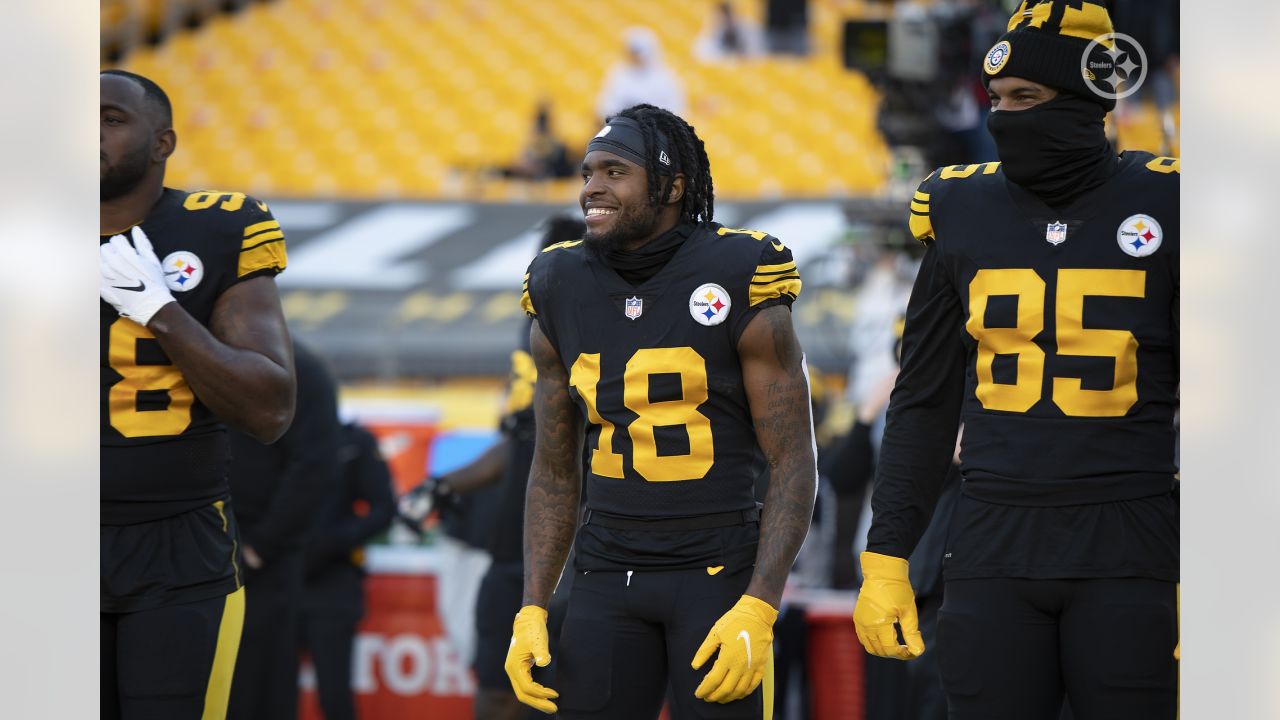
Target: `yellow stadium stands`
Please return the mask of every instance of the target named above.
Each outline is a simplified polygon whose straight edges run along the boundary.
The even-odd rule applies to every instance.
[[[719,194],[725,197],[813,196],[874,192],[888,175],[889,153],[874,126],[877,97],[865,77],[842,69],[836,51],[846,0],[812,2],[813,54],[808,58],[773,58],[708,65],[692,58],[694,41],[715,8],[711,0],[655,0],[607,4],[608,23],[599,22],[604,5],[573,0],[467,2],[460,0],[278,0],[212,18],[196,32],[179,34],[157,48],[139,49],[123,66],[157,80],[174,99],[180,150],[170,162],[169,182],[179,186],[232,187],[274,196],[445,197],[500,200],[572,198],[576,180],[534,185],[494,179],[479,169],[511,164],[526,141],[537,101],[550,98],[555,129],[576,155],[598,127],[593,105],[608,68],[623,55],[623,29],[647,25],[660,36],[666,60],[679,75],[690,101],[688,116],[706,142]],[[755,3],[739,2],[741,14],[756,15]]]

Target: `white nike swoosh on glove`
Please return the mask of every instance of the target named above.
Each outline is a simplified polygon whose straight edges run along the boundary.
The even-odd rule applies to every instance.
[[[751,667],[751,656],[750,637],[748,631],[741,629],[736,638],[743,640],[746,646],[746,654],[748,667]]]

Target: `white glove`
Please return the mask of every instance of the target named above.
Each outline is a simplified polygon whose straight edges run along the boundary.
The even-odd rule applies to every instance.
[[[131,232],[133,245],[122,235],[114,235],[108,243],[100,244],[100,297],[109,303],[123,316],[145,326],[161,307],[175,301],[165,282],[163,268],[143,230],[136,226]]]

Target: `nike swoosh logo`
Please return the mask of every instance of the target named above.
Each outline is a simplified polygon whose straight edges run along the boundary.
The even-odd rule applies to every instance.
[[[740,630],[736,638],[743,640],[746,647],[746,656],[748,669],[751,665],[751,655],[750,638],[749,633],[745,630]]]
[[[140,280],[137,285],[132,287],[116,286],[111,286],[116,289],[129,291],[140,292],[146,290],[146,285]]]
[[[714,576],[720,572],[724,569],[723,565],[719,566],[709,566],[706,568],[708,575]]]
[[[776,251],[780,252],[786,249],[782,243],[773,240],[772,245]]]

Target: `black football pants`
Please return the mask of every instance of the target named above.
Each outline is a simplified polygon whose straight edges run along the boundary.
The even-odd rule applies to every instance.
[[[105,720],[199,720],[225,717],[244,615],[245,590],[241,588],[230,595],[130,613],[100,613],[100,717]]]
[[[941,673],[951,720],[1058,720],[1065,693],[1076,720],[1173,720],[1177,713],[1177,664],[1171,655],[1177,642],[1176,583],[1139,578],[1056,580],[993,578],[946,581],[943,605],[939,613],[938,646]]]
[[[656,720],[665,699],[669,699],[673,720],[713,719],[758,720],[764,716],[765,696],[772,693],[773,678],[768,672],[760,686],[749,697],[727,704],[710,703],[694,697],[695,689],[714,664],[714,657],[695,672],[691,667],[692,658],[716,621],[736,603],[747,587],[753,568],[748,566],[731,573],[727,568],[713,575],[705,568],[664,571],[577,571],[573,580],[565,621],[559,640],[556,676],[550,686],[559,692],[559,717],[563,720]]]

